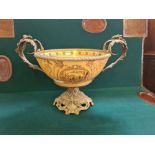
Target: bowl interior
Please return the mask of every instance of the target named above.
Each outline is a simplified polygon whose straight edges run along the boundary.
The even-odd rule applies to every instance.
[[[35,56],[38,57],[48,57],[53,58],[51,57],[67,58],[72,58],[87,57],[92,57],[96,56],[98,57],[102,56],[100,57],[105,56],[109,56],[111,55],[109,51],[104,50],[92,49],[53,49],[55,50],[51,49],[53,50],[46,50],[38,52],[35,53]]]

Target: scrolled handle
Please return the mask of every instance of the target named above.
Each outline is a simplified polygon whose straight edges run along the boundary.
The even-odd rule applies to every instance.
[[[33,39],[32,36],[28,35],[23,35],[23,38],[21,39],[20,40],[17,44],[17,46],[16,51],[19,56],[23,61],[23,62],[27,63],[30,68],[35,69],[42,71],[42,69],[37,65],[31,63],[26,57],[24,53],[24,51],[26,47],[26,46],[28,43],[32,45],[34,48],[34,52],[39,52],[40,50],[44,50],[43,46],[42,46],[41,42],[36,39]]]
[[[107,50],[112,53],[112,47],[113,47],[115,43],[117,43],[121,44],[122,48],[122,53],[120,57],[115,61],[106,67],[103,71],[104,71],[111,68],[116,65],[119,61],[124,60],[124,59],[126,56],[128,48],[127,44],[125,40],[122,36],[123,35],[118,35],[120,34],[113,36],[110,40],[106,41],[103,48],[106,50]]]

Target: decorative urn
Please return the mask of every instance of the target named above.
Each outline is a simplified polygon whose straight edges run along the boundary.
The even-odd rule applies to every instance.
[[[65,112],[65,114],[76,114],[78,115],[81,110],[86,110],[93,105],[93,100],[78,89],[91,83],[99,74],[107,69],[111,68],[115,65],[121,60],[123,60],[126,55],[127,49],[128,49],[127,44],[123,37],[120,35],[115,35],[109,40],[105,42],[103,49],[88,49],[82,48],[54,49],[44,50],[43,46],[42,46],[41,42],[36,39],[34,39],[29,35],[24,35],[17,45],[16,51],[20,58],[26,63],[33,69],[36,69],[43,72],[49,77],[54,80],[55,84],[62,87],[66,87],[68,89],[54,100],[54,105],[60,110]],[[105,66],[108,60],[112,55],[112,48],[115,43],[121,44],[122,48],[122,53],[120,57],[114,62],[106,67]],[[28,43],[32,45],[34,48],[33,54],[37,61],[38,61],[39,65],[35,65],[30,62],[26,57],[24,53],[25,48]]]

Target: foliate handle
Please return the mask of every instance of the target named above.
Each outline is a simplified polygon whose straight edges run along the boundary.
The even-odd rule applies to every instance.
[[[16,51],[19,56],[23,61],[24,62],[28,64],[30,68],[35,69],[42,71],[42,69],[37,65],[32,64],[26,57],[24,53],[24,51],[26,47],[26,46],[28,43],[32,45],[34,48],[34,52],[39,52],[40,50],[44,50],[44,49],[41,43],[37,39],[33,39],[32,36],[28,35],[23,35],[23,38],[21,39],[20,40],[17,44],[17,46]]]
[[[106,50],[110,51],[112,54],[112,47],[113,47],[115,43],[117,43],[121,44],[122,48],[122,53],[120,57],[114,62],[107,66],[103,71],[104,71],[111,68],[117,64],[117,63],[125,58],[128,48],[127,44],[125,40],[122,36],[123,35],[118,35],[120,34],[113,36],[112,39],[109,40],[105,42],[104,47],[102,47]]]

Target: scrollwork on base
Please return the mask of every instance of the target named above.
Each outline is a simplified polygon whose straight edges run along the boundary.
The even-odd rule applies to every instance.
[[[86,110],[91,106],[93,105],[92,99],[90,98],[82,92],[78,89],[80,88],[68,88],[67,91],[66,91],[60,95],[60,96],[55,99],[54,104],[59,110],[64,111],[66,115],[73,114],[74,114],[78,115],[82,110]]]

